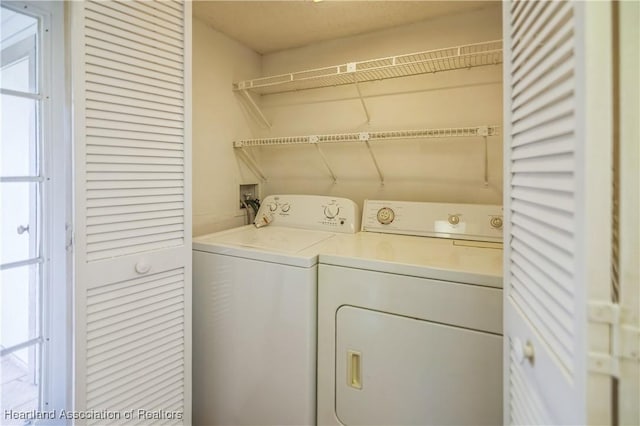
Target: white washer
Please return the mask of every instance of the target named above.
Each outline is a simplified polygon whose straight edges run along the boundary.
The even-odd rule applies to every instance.
[[[326,242],[320,255],[318,297],[318,425],[502,425],[502,207],[496,206],[379,201],[367,200],[363,209],[363,232]]]
[[[347,199],[321,196],[282,195],[266,197],[255,219],[262,227],[251,225],[195,238],[193,242],[193,416],[196,425],[297,425],[314,424],[316,417],[316,353],[317,277],[318,243],[329,240],[339,233],[355,233],[359,228],[360,218],[356,204]]]

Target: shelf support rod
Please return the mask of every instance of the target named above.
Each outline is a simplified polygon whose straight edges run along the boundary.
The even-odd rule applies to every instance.
[[[371,157],[380,179],[381,185],[384,185],[384,178],[383,174],[372,149],[369,141],[370,139],[370,134],[367,132],[363,132],[359,134],[359,140],[364,141]]]
[[[356,70],[356,63],[350,63],[346,65],[349,72],[353,72],[354,82],[355,86],[357,90],[360,101],[366,116],[367,122],[368,123],[370,123],[370,115],[363,97],[361,91],[358,80]]]
[[[314,144],[324,164],[333,180],[333,184],[337,183],[337,179],[326,157],[322,151],[318,143],[320,141],[319,140],[318,136],[310,136],[309,141],[309,143]]]
[[[487,187],[489,186],[488,175],[488,136],[483,136],[484,142],[484,186]]]
[[[249,104],[251,108],[256,115],[263,123],[266,127],[271,128],[272,126],[259,107],[250,95],[248,91],[243,89],[239,91],[245,98]]]
[[[255,161],[249,154],[244,146],[239,146],[239,151],[241,154],[241,156],[252,172],[255,174],[264,182],[267,180],[265,176],[262,172],[260,168]]]

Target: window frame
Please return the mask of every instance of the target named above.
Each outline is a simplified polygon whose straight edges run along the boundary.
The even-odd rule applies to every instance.
[[[38,179],[41,191],[40,222],[39,227],[42,262],[40,266],[42,306],[41,313],[41,361],[40,409],[46,411],[72,408],[72,335],[73,331],[72,310],[72,243],[71,190],[72,184],[70,130],[70,97],[67,67],[67,36],[65,32],[65,12],[67,7],[64,2],[12,1],[2,1],[2,7],[35,17],[39,20],[36,54],[38,63],[36,71],[36,95],[31,94],[31,99],[39,98],[38,119]],[[29,92],[18,92],[1,88],[3,94],[19,95],[29,95]],[[2,181],[20,181],[28,177],[10,177]],[[56,424],[68,424],[66,420],[57,419]]]

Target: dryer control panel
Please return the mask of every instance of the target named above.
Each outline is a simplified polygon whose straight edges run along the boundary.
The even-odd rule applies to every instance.
[[[457,239],[493,242],[502,242],[503,212],[502,205],[460,204],[371,200],[365,200],[363,209],[362,226],[362,231]]]
[[[271,195],[264,199],[254,221],[255,226],[259,227],[271,224],[306,229],[345,233],[356,233],[360,228],[360,216],[358,207],[354,201],[345,198],[313,195]]]

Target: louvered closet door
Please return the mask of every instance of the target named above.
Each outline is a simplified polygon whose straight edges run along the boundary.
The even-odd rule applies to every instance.
[[[610,398],[607,376],[601,382],[589,374],[590,329],[588,322],[588,301],[608,296],[610,282],[607,278],[610,265],[610,220],[606,220],[611,207],[610,174],[611,164],[607,85],[611,83],[606,72],[606,28],[601,28],[594,45],[593,20],[601,19],[587,2],[562,2],[514,1],[503,4],[503,27],[505,43],[505,243],[504,324],[505,330],[505,424],[586,424],[608,415]],[[598,43],[605,43],[605,54],[593,57]],[[590,61],[605,63],[603,71],[592,65]],[[590,395],[602,395],[600,399],[587,403]]]
[[[77,410],[107,410],[125,415],[129,410],[136,410],[131,420],[136,423],[148,416],[156,421],[190,424],[191,388],[191,275],[190,140],[190,59],[191,3],[178,1],[85,1],[71,3],[72,29],[72,61],[75,173],[75,287],[76,291],[75,400]],[[86,423],[104,424],[106,420],[94,419]]]

